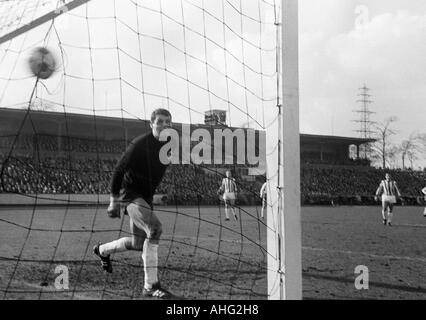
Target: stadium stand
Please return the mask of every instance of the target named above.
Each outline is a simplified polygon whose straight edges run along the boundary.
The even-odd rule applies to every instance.
[[[35,194],[108,194],[111,175],[116,164],[127,144],[121,133],[122,127],[114,126],[118,119],[108,118],[100,120],[109,136],[98,137],[89,133],[78,136],[59,135],[61,131],[54,125],[43,133],[31,134],[30,128],[23,131],[17,136],[12,126],[14,117],[22,111],[3,109],[2,131],[0,135],[0,193]],[[361,144],[360,139],[325,136],[301,135],[301,200],[303,205],[341,205],[373,204],[375,191],[384,174],[384,170],[371,167],[368,160],[359,158],[355,159],[348,158],[347,149],[348,144]],[[247,178],[247,167],[228,165],[170,165],[156,193],[165,196],[165,204],[194,205],[215,205],[220,201],[217,192],[226,169],[231,169],[239,187],[239,204],[244,205],[260,205],[259,191],[265,179],[261,176]],[[391,170],[406,201],[410,205],[423,204],[423,197],[420,191],[426,179],[426,171]],[[123,135],[130,139],[145,126],[139,121],[130,121],[126,124],[129,134]],[[36,122],[44,119],[59,120],[57,113],[38,112],[33,114]],[[83,132],[85,117],[76,114],[74,135]],[[111,124],[112,130],[108,129],[107,124]]]
[[[306,165],[301,167],[301,192],[303,204],[350,204],[354,205],[359,204],[374,204],[374,195],[378,185],[385,175],[385,170],[365,166],[344,166],[322,165]],[[414,205],[421,204],[421,189],[426,177],[426,171],[398,170],[386,170],[386,172],[391,172],[392,176],[397,182],[406,204]]]
[[[11,157],[6,163],[2,156],[0,159],[4,166],[2,180],[0,186],[0,192],[16,193],[45,194],[67,193],[76,194],[91,194],[96,193],[105,194],[109,193],[109,183],[113,168],[118,158],[98,159],[89,156],[94,154],[87,154],[87,156],[75,159],[48,156],[37,160],[28,156]],[[384,170],[360,166],[304,165],[301,169],[301,182],[302,204],[354,204],[370,204],[374,203],[373,197],[379,181],[384,177]],[[167,194],[168,204],[193,205],[199,204],[208,205],[217,204],[218,198],[216,192],[223,176],[212,169],[197,167],[190,165],[170,165],[163,180],[156,193]],[[393,177],[398,181],[399,187],[408,204],[420,204],[418,199],[422,197],[420,191],[426,178],[426,173],[421,171],[401,170],[392,170]],[[262,183],[259,179],[253,182],[244,181],[237,176],[237,181],[242,194],[242,202],[249,204],[258,204],[258,191]]]
[[[2,156],[0,160],[4,165],[2,179],[0,186],[0,192],[27,194],[55,194],[59,193],[66,194],[109,194],[109,184],[113,169],[117,163],[117,159],[97,159],[88,156],[80,158],[46,157],[37,160],[29,156],[10,157],[5,163]],[[168,203],[172,204],[189,205],[201,204],[206,205],[214,205],[219,201],[216,193],[223,177],[211,168],[211,173],[207,173],[202,168],[191,165],[170,165],[162,182],[156,192],[160,194],[167,194]],[[244,202],[255,202],[258,191],[261,182],[252,182],[238,181]]]

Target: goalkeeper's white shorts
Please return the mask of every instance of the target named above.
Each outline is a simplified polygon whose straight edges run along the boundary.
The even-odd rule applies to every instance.
[[[235,193],[233,192],[225,192],[223,195],[223,200],[227,201],[228,200],[235,200],[236,198]]]
[[[383,203],[387,202],[392,204],[396,203],[396,197],[392,195],[384,195],[383,193],[382,197],[382,201]]]

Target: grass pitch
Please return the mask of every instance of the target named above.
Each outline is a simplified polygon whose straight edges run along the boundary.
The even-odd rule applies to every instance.
[[[91,250],[94,244],[129,235],[128,216],[119,220],[107,218],[104,208],[37,208],[0,208],[0,232],[1,236],[0,257],[0,293],[2,299],[141,299],[144,274],[140,254],[134,251],[117,254],[112,257],[114,270],[112,274],[104,274]],[[396,207],[392,227],[382,226],[380,207],[302,207],[302,235],[303,299],[426,299],[426,221],[420,207]],[[241,207],[238,221],[224,221],[223,207],[157,207],[157,213],[163,225],[163,233],[159,254],[160,280],[180,299],[267,299],[267,274],[266,227],[263,221],[258,219],[260,207]],[[368,268],[368,290],[358,290],[355,286],[355,268],[361,265]],[[69,279],[68,289],[58,290],[55,286],[55,281],[62,273],[55,268],[67,267]]]

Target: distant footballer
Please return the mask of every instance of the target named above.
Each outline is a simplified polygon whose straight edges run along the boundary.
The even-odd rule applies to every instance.
[[[222,179],[222,182],[220,187],[218,191],[218,194],[223,193],[222,197],[225,204],[225,221],[229,221],[230,220],[229,215],[229,209],[227,208],[231,208],[233,215],[235,221],[239,220],[238,219],[235,209],[235,203],[237,196],[237,186],[235,180],[232,176],[230,170],[226,171],[226,177]]]
[[[397,185],[396,181],[392,180],[390,173],[385,173],[385,180],[382,180],[377,190],[376,191],[375,200],[378,201],[378,197],[381,196],[382,204],[382,212],[383,224],[390,226],[392,225],[393,211],[394,204],[397,202],[397,197],[401,198],[401,195]]]

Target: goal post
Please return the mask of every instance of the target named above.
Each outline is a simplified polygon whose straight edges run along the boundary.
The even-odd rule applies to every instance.
[[[299,87],[298,64],[298,4],[297,0],[285,0],[283,6],[283,33],[282,37],[283,49],[283,135],[284,197],[284,214],[285,266],[286,281],[285,294],[286,299],[302,299],[301,230],[300,189],[300,160],[299,107]]]
[[[277,60],[277,71],[282,74],[282,82],[278,84],[278,90],[282,90],[282,100],[277,99],[278,119],[267,131],[267,143],[268,189],[270,197],[268,201],[271,205],[268,209],[268,251],[276,255],[268,257],[268,291],[269,299],[294,300],[302,298],[301,234],[300,191],[300,165],[299,122],[298,49],[298,5],[297,0],[283,0],[281,10],[281,29],[281,45],[279,57]]]

